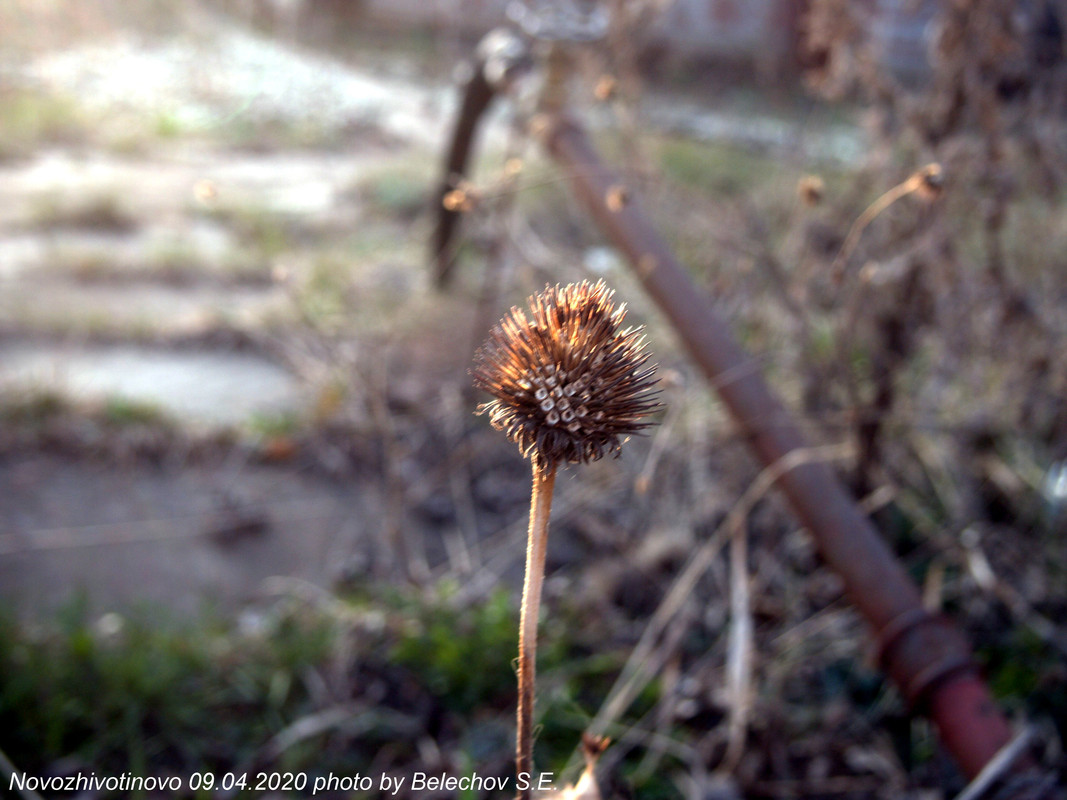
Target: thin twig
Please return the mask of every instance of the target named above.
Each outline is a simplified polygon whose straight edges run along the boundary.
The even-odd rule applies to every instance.
[[[852,224],[830,270],[831,275],[836,282],[841,279],[847,260],[851,255],[864,229],[880,214],[898,200],[916,191],[922,190],[929,180],[939,177],[941,173],[940,164],[927,164],[915,172],[902,182],[888,190],[868,206],[864,211]]]

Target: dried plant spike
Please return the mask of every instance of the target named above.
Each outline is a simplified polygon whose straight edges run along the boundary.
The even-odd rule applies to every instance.
[[[647,427],[646,416],[660,407],[652,387],[656,382],[640,329],[621,328],[626,306],[612,304],[613,292],[602,282],[551,286],[530,298],[530,315],[515,307],[502,319],[476,354],[472,374],[475,385],[496,398],[479,407],[479,413],[488,413],[492,426],[504,432],[531,461],[532,485],[525,578],[520,612],[516,749],[516,775],[527,778],[533,774],[533,719],[535,692],[537,625],[543,583],[550,510],[556,471],[561,464],[587,462],[618,453],[624,438]],[[525,781],[518,800],[531,800],[530,782]]]
[[[870,204],[851,226],[845,240],[832,265],[830,272],[835,283],[841,283],[846,262],[856,245],[863,230],[881,213],[898,200],[914,192],[928,201],[938,198],[943,188],[944,178],[941,165],[935,162],[925,165],[913,173],[905,180],[890,189]]]
[[[823,178],[817,175],[805,175],[798,181],[797,192],[802,202],[807,206],[816,206],[822,201],[825,194],[825,184]]]
[[[618,80],[613,76],[609,74],[603,74],[598,79],[594,88],[594,97],[601,102],[606,102],[615,98],[618,90]]]
[[[620,328],[626,312],[625,305],[614,306],[613,293],[602,280],[594,284],[585,281],[564,286],[551,286],[530,298],[531,316],[514,307],[491,332],[489,338],[477,352],[472,373],[475,385],[496,398],[479,407],[479,413],[487,413],[494,428],[501,430],[518,445],[522,454],[545,469],[563,464],[595,461],[609,453],[617,455],[624,439],[648,427],[647,416],[659,408],[653,388],[656,382],[640,328]]]

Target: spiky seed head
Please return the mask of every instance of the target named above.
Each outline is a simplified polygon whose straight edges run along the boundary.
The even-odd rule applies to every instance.
[[[645,418],[660,407],[653,392],[655,365],[649,365],[642,328],[620,328],[627,309],[612,304],[613,293],[602,281],[582,283],[551,287],[530,298],[531,318],[515,307],[497,324],[476,354],[472,374],[475,386],[496,398],[478,407],[478,413],[488,413],[492,425],[518,444],[521,452],[543,468],[597,460],[609,453],[617,455],[625,438],[651,425]]]

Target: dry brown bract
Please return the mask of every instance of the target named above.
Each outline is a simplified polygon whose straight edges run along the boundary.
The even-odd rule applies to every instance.
[[[522,453],[547,469],[563,463],[589,462],[618,451],[624,438],[650,425],[642,419],[660,407],[653,391],[655,366],[646,366],[649,357],[640,328],[619,329],[626,312],[625,305],[613,306],[612,293],[601,280],[595,284],[582,283],[551,287],[530,298],[532,321],[520,308],[513,308],[491,332],[487,342],[477,351],[472,375],[476,386],[497,398],[479,407],[479,413],[488,413],[493,426],[518,444]]]

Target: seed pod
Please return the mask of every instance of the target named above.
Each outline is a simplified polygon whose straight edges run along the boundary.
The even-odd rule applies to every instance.
[[[818,205],[822,200],[825,193],[825,184],[822,178],[817,175],[805,175],[798,181],[797,190],[799,197],[804,204],[812,207]]]
[[[601,280],[595,284],[582,283],[551,287],[530,298],[531,319],[520,308],[513,308],[491,332],[488,339],[476,353],[472,373],[475,386],[496,398],[480,406],[478,412],[489,414],[491,424],[519,445],[521,453],[546,468],[565,463],[590,462],[610,453],[617,455],[625,438],[651,425],[644,419],[660,407],[653,390],[655,366],[648,365],[649,357],[640,328],[619,329],[627,309],[612,304],[613,293]]]

